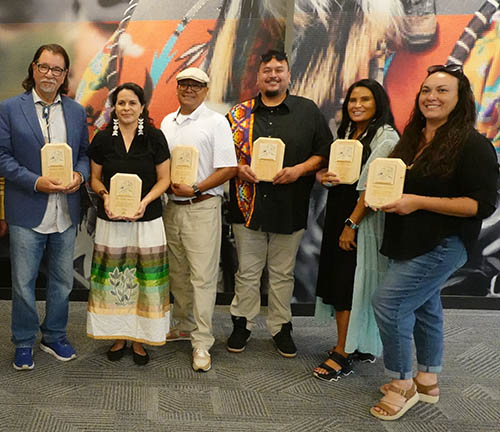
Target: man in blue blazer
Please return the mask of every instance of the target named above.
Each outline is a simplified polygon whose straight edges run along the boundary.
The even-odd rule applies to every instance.
[[[76,352],[66,338],[69,298],[73,283],[73,262],[74,244],[79,217],[80,199],[78,190],[89,176],[89,163],[87,155],[88,133],[85,110],[82,106],[64,95],[68,88],[69,58],[64,48],[56,44],[42,45],[36,52],[28,70],[28,75],[23,84],[26,92],[0,103],[0,176],[5,177],[5,219],[9,226],[12,275],[12,340],[16,347],[13,367],[18,370],[29,370],[34,368],[33,348],[38,330],[42,333],[40,348],[65,362],[76,357]],[[73,166],[73,182],[65,187],[58,181],[41,175],[41,147],[48,142],[60,143],[65,142],[72,148]],[[35,301],[35,282],[42,257],[45,252],[48,264],[46,311],[45,317],[40,326]]]

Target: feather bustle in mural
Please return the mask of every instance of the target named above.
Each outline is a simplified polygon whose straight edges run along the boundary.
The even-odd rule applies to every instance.
[[[108,99],[109,94],[116,88],[119,78],[119,68],[120,48],[121,50],[120,42],[128,24],[136,8],[139,0],[130,0],[117,29],[110,38],[101,51],[96,54],[85,71],[80,82],[76,92],[76,100],[86,108],[87,114],[91,124],[88,126],[94,126],[98,129],[103,128],[109,121],[111,109]]]

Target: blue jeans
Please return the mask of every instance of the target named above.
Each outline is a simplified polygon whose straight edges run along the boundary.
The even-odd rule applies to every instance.
[[[457,235],[445,239],[430,252],[408,260],[390,260],[385,278],[373,297],[372,302],[383,345],[383,354],[386,374],[393,379],[409,379],[413,378],[412,365],[412,337],[415,341],[418,371],[441,373],[443,349],[443,315],[440,294],[441,287],[451,274],[466,263],[467,255],[464,245]]]
[[[66,337],[66,328],[68,317],[69,297],[73,284],[73,260],[76,229],[73,225],[62,233],[41,234],[31,229],[14,225],[9,225],[12,278],[12,340],[16,347],[33,347],[39,328],[46,343],[51,343],[60,341]],[[35,282],[45,249],[48,273],[45,319],[40,327],[35,298]]]

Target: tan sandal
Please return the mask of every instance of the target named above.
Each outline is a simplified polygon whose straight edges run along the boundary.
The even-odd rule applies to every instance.
[[[434,395],[429,394],[433,389],[439,388],[437,383],[430,385],[425,385],[421,384],[414,378],[413,380],[416,385],[419,396],[419,401],[432,404],[439,402],[440,394]],[[380,392],[385,395],[389,386],[392,384],[386,383],[379,388]]]
[[[398,388],[391,384],[387,388],[387,394],[374,406],[370,409],[370,413],[374,416],[382,420],[395,420],[401,417],[418,402],[419,398],[415,382],[410,389],[406,390]],[[387,415],[383,414],[377,411],[375,408],[379,408],[389,414]],[[395,409],[391,406],[397,406],[400,409]],[[405,399],[402,403],[401,397]]]
[[[425,385],[418,383],[415,378],[414,381],[416,385],[418,394],[419,394],[419,400],[423,402],[433,404],[438,402],[439,400],[440,395],[439,394],[435,395],[428,394],[434,389],[438,388],[438,386],[437,381],[435,384],[429,385]]]

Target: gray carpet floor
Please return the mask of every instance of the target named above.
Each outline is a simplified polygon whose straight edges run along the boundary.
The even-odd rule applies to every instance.
[[[325,353],[335,342],[334,326],[318,326],[311,317],[293,317],[294,336],[299,352],[295,359],[285,359],[277,353],[265,328],[265,315],[261,316],[244,353],[231,355],[225,348],[225,339],[232,329],[227,307],[217,306],[215,320],[216,343],[212,349],[213,369],[207,373],[196,373],[191,368],[191,348],[189,342],[177,342],[150,349],[152,361],[145,367],[135,366],[130,355],[113,364],[104,357],[110,342],[91,340],[85,336],[86,303],[72,303],[67,334],[79,353],[77,360],[62,363],[36,348],[35,353],[35,370],[27,372],[17,372],[12,367],[13,348],[10,342],[10,301],[0,301],[0,336],[5,346],[0,353],[0,431],[38,431],[62,432],[93,431],[256,431],[315,432],[319,431],[470,432],[500,432],[500,311],[445,310],[445,368],[439,380],[442,394],[439,404],[432,405],[419,403],[400,420],[393,422],[383,422],[369,416],[369,408],[379,397],[377,389],[384,381],[382,360],[372,364],[356,364],[355,373],[332,384],[319,381],[311,376],[312,368],[325,359]],[[39,310],[43,315],[43,302]]]

